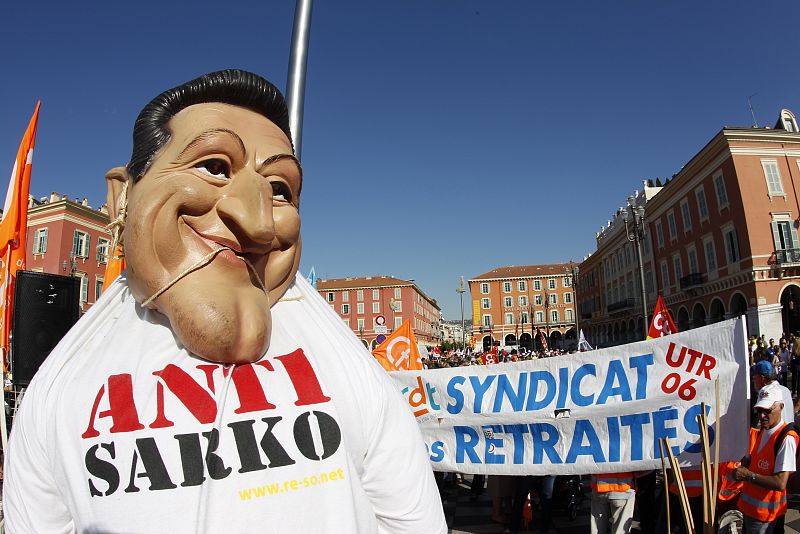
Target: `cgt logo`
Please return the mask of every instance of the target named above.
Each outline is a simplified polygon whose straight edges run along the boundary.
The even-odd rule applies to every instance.
[[[429,383],[423,381],[422,377],[418,375],[416,379],[418,386],[412,389],[411,386],[407,386],[400,391],[406,398],[413,411],[414,416],[417,417],[430,413],[431,409],[437,412],[441,410],[441,406],[435,400],[437,389]]]
[[[653,320],[653,324],[656,330],[660,331],[659,337],[661,337],[672,334],[677,332],[672,332],[669,326],[669,322],[665,319],[667,318],[661,313],[659,313],[654,316]]]
[[[769,469],[769,462],[765,459],[760,459],[758,463],[758,467],[763,470],[765,470]]]

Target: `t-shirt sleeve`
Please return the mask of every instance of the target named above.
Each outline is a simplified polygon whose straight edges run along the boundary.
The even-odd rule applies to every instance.
[[[776,456],[774,473],[778,473],[786,471],[791,472],[796,472],[796,466],[797,437],[790,434],[784,440]]]
[[[44,441],[41,436],[46,422],[37,420],[36,414],[42,413],[36,391],[29,389],[14,420],[4,467],[3,503],[6,531],[11,534],[20,533],[70,533],[74,531],[73,522],[55,482],[49,460],[43,445]]]
[[[363,487],[373,506],[379,525],[378,532],[395,534],[408,533],[447,533],[447,527],[440,496],[434,479],[431,466],[418,425],[406,403],[388,380],[382,380],[382,407],[379,421],[372,430],[368,451],[364,460]]]

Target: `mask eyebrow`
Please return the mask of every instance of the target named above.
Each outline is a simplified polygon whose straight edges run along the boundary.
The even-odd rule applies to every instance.
[[[235,142],[237,142],[242,154],[246,153],[245,145],[240,136],[230,129],[220,128],[205,131],[201,133],[190,142],[181,152],[178,157],[181,158],[188,152],[198,145],[214,137],[219,134],[223,134],[232,137]]]
[[[290,154],[276,154],[265,159],[260,165],[258,171],[261,172],[270,165],[278,161],[286,159],[293,161],[297,167],[300,175],[300,186],[298,189],[298,195],[302,186],[303,171],[302,167],[298,159],[294,155]]]

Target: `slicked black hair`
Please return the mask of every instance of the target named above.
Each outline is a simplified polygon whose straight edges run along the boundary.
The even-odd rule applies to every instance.
[[[228,69],[207,74],[163,92],[147,104],[139,114],[134,124],[132,153],[127,168],[129,175],[134,181],[138,181],[146,172],[160,149],[169,141],[171,134],[168,123],[171,118],[185,108],[195,104],[216,102],[234,105],[248,109],[264,116],[281,129],[292,144],[288,111],[283,95],[272,83],[253,73],[236,69]]]

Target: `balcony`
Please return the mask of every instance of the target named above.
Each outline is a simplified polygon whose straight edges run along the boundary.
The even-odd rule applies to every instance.
[[[630,308],[635,307],[635,299],[631,298],[627,298],[608,305],[607,310],[609,313]]]
[[[698,286],[699,286],[705,283],[705,273],[692,273],[688,275],[681,278],[679,282],[681,290],[684,290]]]
[[[777,264],[800,263],[800,249],[782,249],[775,252],[776,260]]]

